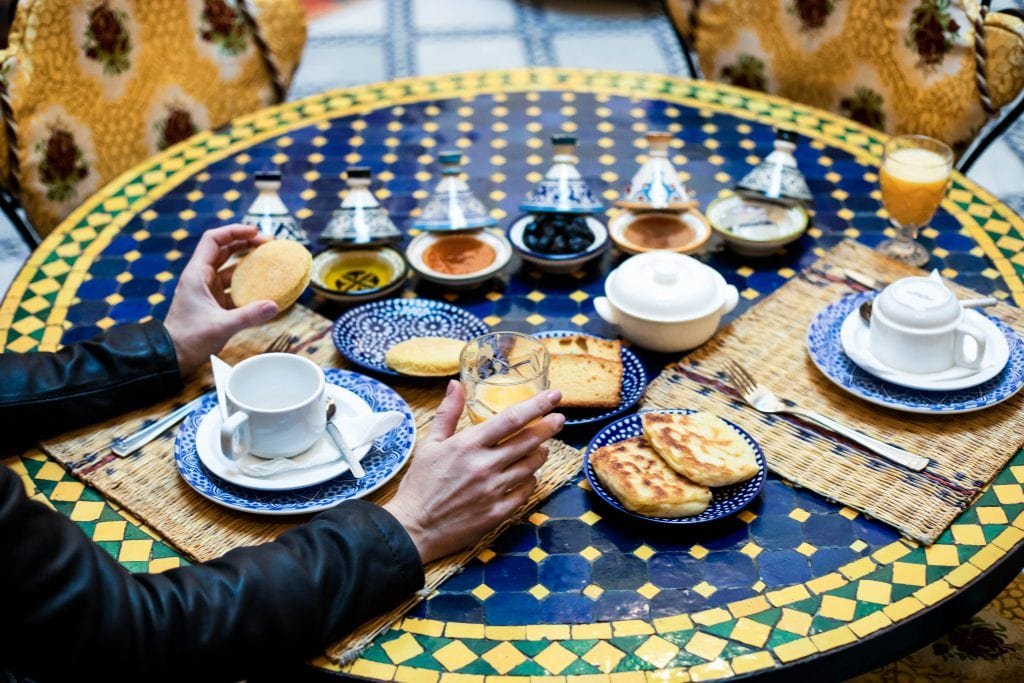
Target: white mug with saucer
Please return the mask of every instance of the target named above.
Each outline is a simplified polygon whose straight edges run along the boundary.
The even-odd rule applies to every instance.
[[[874,357],[889,367],[906,372],[922,374],[942,372],[954,366],[977,370],[981,367],[985,352],[986,334],[977,326],[965,320],[964,311],[954,294],[934,271],[930,277],[904,277],[886,287],[876,298],[873,304],[869,329],[869,347]],[[968,339],[973,340],[973,347],[968,343]]]
[[[246,359],[233,368],[225,388],[228,417],[220,427],[221,448],[225,457],[234,460],[247,453],[267,459],[292,457],[306,451],[324,434],[326,423],[325,382],[323,370],[309,359],[290,353],[266,353]]]

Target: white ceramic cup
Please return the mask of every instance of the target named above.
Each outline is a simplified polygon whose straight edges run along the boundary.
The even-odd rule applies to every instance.
[[[322,370],[309,359],[290,353],[265,353],[242,361],[232,369],[225,392],[229,417],[221,426],[221,449],[226,458],[235,459],[247,453],[267,459],[292,457],[306,451],[323,435],[326,425],[325,380]]]
[[[964,311],[959,301],[936,273],[929,277],[907,277],[892,283],[880,293],[873,304],[869,329],[869,344],[871,352],[879,361],[892,368],[906,372],[924,374],[944,371],[956,365],[971,369],[980,368],[985,351],[986,339],[984,331],[964,320]]]

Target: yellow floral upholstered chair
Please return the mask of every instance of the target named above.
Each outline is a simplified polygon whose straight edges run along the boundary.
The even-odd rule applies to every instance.
[[[667,0],[668,11],[682,38],[694,47],[705,78],[772,93],[843,114],[866,125],[891,133],[916,132],[942,139],[962,153],[998,108],[1012,101],[1024,86],[1024,19],[1000,12],[984,14],[979,0],[699,0]],[[977,28],[984,25],[979,44]]]
[[[200,130],[218,126],[239,115],[283,99],[305,43],[305,16],[297,0],[20,0],[14,16],[7,48],[0,52],[0,101],[4,122],[0,142],[0,185],[20,201],[36,231],[44,235],[97,188],[133,165]]]

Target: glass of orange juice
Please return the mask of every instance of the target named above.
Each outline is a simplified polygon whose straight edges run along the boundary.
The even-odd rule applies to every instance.
[[[882,199],[896,233],[896,238],[882,241],[877,248],[883,254],[911,265],[922,266],[929,261],[929,251],[915,239],[919,230],[928,224],[945,195],[951,174],[953,158],[952,150],[941,141],[923,135],[900,135],[890,139],[886,145],[880,175]]]
[[[494,332],[475,338],[467,343],[460,355],[460,376],[466,392],[468,414],[474,424],[479,424],[507,408],[547,389],[550,356],[543,344],[534,337],[516,332]]]

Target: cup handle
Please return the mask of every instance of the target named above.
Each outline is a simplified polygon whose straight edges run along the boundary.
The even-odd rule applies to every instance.
[[[230,460],[234,461],[249,451],[251,446],[251,435],[247,413],[239,411],[230,416],[221,426],[220,440],[222,453]]]
[[[606,297],[598,297],[594,299],[593,304],[598,315],[607,322],[613,325],[618,325],[619,323],[614,309]]]
[[[723,303],[720,312],[723,315],[727,314],[733,310],[738,303],[739,295],[737,288],[732,285],[727,285]]]
[[[975,326],[970,324],[961,324],[956,330],[955,348],[956,352],[955,363],[960,366],[972,369],[977,369],[981,367],[986,345],[986,338],[983,332]],[[974,339],[977,345],[977,349],[973,359],[968,359],[964,351],[965,347],[964,343],[968,336]]]

